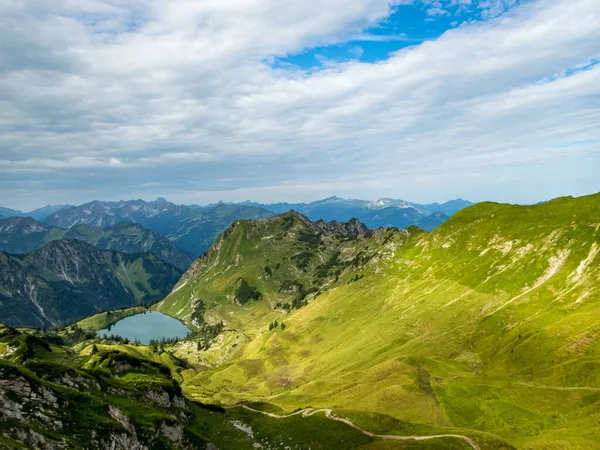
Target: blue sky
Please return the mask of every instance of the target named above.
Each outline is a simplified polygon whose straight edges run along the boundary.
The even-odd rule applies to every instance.
[[[437,39],[447,31],[473,22],[489,20],[507,12],[512,8],[522,3],[518,0],[511,2],[502,2],[492,11],[486,8],[487,2],[480,3],[467,1],[445,2],[421,2],[391,6],[389,15],[377,23],[363,30],[344,36],[341,41],[334,44],[312,47],[300,52],[274,58],[271,63],[274,67],[289,68],[290,66],[307,71],[319,70],[333,63],[355,60],[367,63],[372,63],[388,59],[393,52],[431,40]]]
[[[369,199],[391,197],[426,203],[454,198],[530,203],[562,195],[580,195],[600,191],[600,2],[593,0],[305,0],[296,3],[277,0],[218,1],[158,0],[57,0],[50,2],[26,0],[0,3],[0,205],[27,210],[49,203],[82,203],[95,199],[155,198],[161,196],[180,203],[253,200],[262,202],[309,201],[334,195]]]

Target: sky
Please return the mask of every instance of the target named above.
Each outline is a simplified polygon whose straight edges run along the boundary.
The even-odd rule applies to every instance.
[[[424,203],[455,198],[530,203],[564,195],[580,195],[600,191],[600,4],[599,0],[305,0],[296,3],[271,0],[22,0],[0,3],[0,205],[25,210],[48,204],[163,197],[175,202],[204,204],[219,201],[309,201],[334,195],[367,199],[389,197]]]

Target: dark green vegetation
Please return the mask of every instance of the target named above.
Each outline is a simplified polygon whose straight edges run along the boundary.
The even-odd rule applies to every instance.
[[[197,369],[184,371],[183,391],[193,399],[230,404],[243,400],[273,403],[288,412],[309,406],[320,408],[336,407],[386,414],[404,422],[455,430],[474,438],[481,434],[506,441],[519,448],[596,448],[600,437],[600,256],[600,195],[577,198],[561,198],[532,207],[483,203],[461,210],[430,234],[415,228],[348,234],[326,231],[295,212],[257,222],[238,221],[223,234],[207,254],[194,263],[169,297],[155,307],[195,326],[191,315],[198,300],[204,305],[204,322],[224,322],[224,330],[207,351],[180,342],[174,353]],[[234,297],[240,278],[262,295],[242,305]],[[285,322],[285,331],[273,324]]]
[[[58,211],[46,220],[46,224],[63,228],[70,228],[83,224],[92,227],[107,227],[122,222],[135,222],[168,238],[179,248],[192,255],[197,256],[207,250],[218,235],[226,229],[233,221],[243,219],[259,219],[269,217],[274,214],[261,208],[235,205],[220,205],[209,207],[201,207],[182,205],[176,205],[163,199],[150,202],[139,200],[115,202],[105,202],[95,201],[87,204]]]
[[[29,217],[13,217],[8,219],[0,220],[0,250],[11,254],[23,254],[40,248],[50,242],[61,239],[75,239],[83,241],[98,248],[133,254],[147,252],[152,253],[160,259],[182,270],[186,270],[194,260],[191,256],[178,248],[167,238],[138,224],[123,222],[106,228],[92,227],[85,225],[77,225],[70,229],[65,229],[44,224]]]
[[[42,248],[24,255],[12,255],[0,252],[0,315],[2,323],[14,326],[34,326],[41,327],[54,325],[60,322],[72,322],[100,311],[142,304],[150,304],[164,297],[171,289],[181,275],[181,271],[149,253],[127,254],[102,250],[78,240],[61,240],[52,242]]]

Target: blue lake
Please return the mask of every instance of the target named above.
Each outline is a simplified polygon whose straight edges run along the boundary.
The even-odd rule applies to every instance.
[[[143,313],[127,317],[120,320],[110,327],[98,331],[96,336],[100,337],[114,335],[118,335],[131,341],[137,339],[144,345],[148,345],[151,339],[159,341],[163,338],[167,339],[178,338],[184,338],[190,331],[183,323],[171,317],[156,311],[148,311]]]

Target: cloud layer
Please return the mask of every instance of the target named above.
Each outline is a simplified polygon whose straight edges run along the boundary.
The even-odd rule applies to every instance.
[[[528,202],[566,193],[579,194],[600,189],[597,179],[600,164],[600,3],[596,0],[544,0],[522,4],[497,17],[514,1],[486,1],[479,5],[492,19],[464,24],[434,40],[398,51],[381,63],[331,62],[322,70],[309,72],[271,65],[272,59],[319,45],[342,42],[386,18],[395,5],[379,0],[308,0],[290,3],[274,0],[220,1],[154,0],[25,0],[0,6],[0,203],[11,206],[35,206],[48,202],[80,202],[97,198],[114,199],[163,195],[181,202],[205,202],[219,199],[308,200],[332,194],[363,197],[392,196],[417,201],[443,200],[454,196]],[[429,2],[431,9],[458,2]]]

